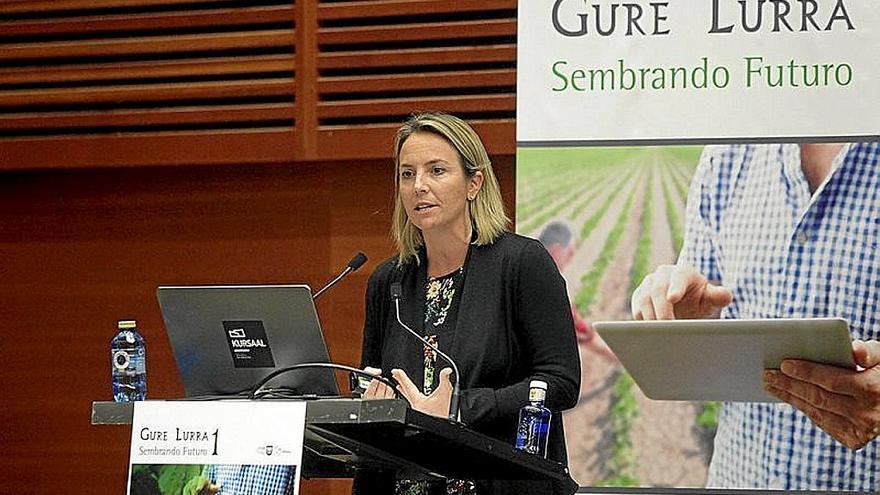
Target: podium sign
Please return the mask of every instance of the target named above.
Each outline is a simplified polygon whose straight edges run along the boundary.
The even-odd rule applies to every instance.
[[[220,493],[244,493],[282,495],[298,493],[302,457],[306,407],[305,402],[262,402],[240,401],[184,402],[135,402],[132,431],[128,493],[134,495],[150,493],[177,494]]]

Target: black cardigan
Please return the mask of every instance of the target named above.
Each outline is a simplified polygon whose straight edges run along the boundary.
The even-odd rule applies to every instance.
[[[529,380],[540,379],[548,383],[547,405],[553,412],[547,457],[566,464],[567,460],[561,411],[573,407],[577,401],[580,383],[580,367],[572,317],[564,281],[551,257],[538,241],[506,232],[491,245],[470,247],[465,265],[465,275],[453,340],[441,343],[441,348],[456,360],[461,372],[461,421],[475,430],[506,442],[514,442],[518,411],[527,401]],[[386,375],[394,368],[404,369],[418,387],[422,388],[423,363],[422,344],[397,325],[389,288],[394,281],[402,284],[401,319],[418,332],[422,332],[424,321],[426,270],[425,254],[422,250],[419,263],[411,262],[399,267],[396,256],[376,268],[368,282],[362,365],[381,368]],[[528,487],[529,493],[558,493],[571,490],[570,486],[548,487]],[[508,492],[513,488],[502,489],[497,482],[493,488],[484,487],[481,491]]]

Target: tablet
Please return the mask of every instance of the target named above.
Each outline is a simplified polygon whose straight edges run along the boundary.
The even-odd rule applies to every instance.
[[[784,359],[795,358],[855,369],[848,324],[844,319],[819,318],[809,319],[693,320],[620,321],[598,322],[592,324],[648,398],[660,400],[774,402],[780,401],[763,390],[762,371],[767,368],[778,369]]]

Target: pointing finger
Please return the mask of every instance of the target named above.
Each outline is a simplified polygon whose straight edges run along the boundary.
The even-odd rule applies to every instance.
[[[686,266],[676,266],[671,272],[669,278],[668,288],[666,292],[666,298],[669,303],[675,304],[682,300],[687,292],[692,288],[706,281],[704,277],[692,267]]]
[[[733,299],[733,293],[728,287],[718,286],[708,283],[706,287],[706,296],[709,303],[714,306],[722,308],[730,304]]]

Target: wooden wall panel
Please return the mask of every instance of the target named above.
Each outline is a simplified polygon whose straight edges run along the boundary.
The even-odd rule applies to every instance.
[[[174,0],[112,0],[89,2],[66,0],[51,2],[0,2],[0,62],[4,67],[0,85],[0,168],[64,168],[72,166],[104,167],[146,165],[142,153],[120,144],[120,139],[135,137],[146,147],[165,147],[170,139],[180,143],[160,163],[183,165],[208,162],[198,146],[187,146],[190,135],[219,149],[231,135],[244,142],[236,156],[237,163],[266,163],[260,149],[266,132],[289,136],[279,160],[291,161],[295,156],[296,30],[293,3],[287,0],[206,0],[181,2]],[[80,151],[94,143],[106,150],[101,154],[90,154]],[[70,151],[82,160],[70,162],[65,152]]]
[[[452,110],[472,121],[494,157],[507,204],[514,205],[515,0],[371,0],[367,1],[275,0],[13,0],[0,2],[0,193],[0,359],[2,363],[0,426],[1,493],[123,493],[129,429],[88,425],[90,401],[109,397],[108,344],[118,318],[137,318],[147,338],[150,397],[177,398],[182,392],[154,295],[158,284],[307,282],[317,287],[332,277],[360,249],[371,258],[366,266],[317,302],[333,360],[358,365],[363,311],[363,293],[370,270],[393,251],[388,236],[391,199],[390,147],[394,130],[411,111]],[[306,482],[303,494],[347,494],[348,480]]]
[[[95,167],[96,163],[104,163],[116,155],[121,148],[125,150],[125,161],[117,163],[115,167],[203,165],[227,165],[233,167],[241,164],[272,163],[287,159],[294,144],[295,136],[291,130],[260,129],[245,131],[205,132],[192,131],[158,136],[135,133],[106,136],[69,136],[62,138],[33,138],[14,140],[4,143],[0,138],[0,170],[66,169]]]
[[[491,126],[510,127],[514,121],[515,105],[516,10],[514,1],[485,1],[381,0],[369,2],[340,2],[325,0],[318,2],[318,99],[316,108],[318,140],[315,156],[337,159],[355,155],[377,157],[377,141],[372,137],[376,131],[417,111],[445,111]],[[513,154],[512,135],[503,140],[486,139],[490,147],[506,147],[504,152]],[[345,142],[357,143],[359,149],[325,146],[340,135],[346,136]]]
[[[384,141],[374,137],[415,111],[445,111],[507,130],[513,126],[515,112],[516,0],[352,0],[196,0],[105,0],[101,1],[57,0],[0,2],[0,89],[0,169],[216,164],[218,159],[205,155],[204,146],[221,149],[229,138],[238,141],[235,163],[297,162],[385,157]],[[513,154],[512,132],[500,139],[486,138],[489,146]],[[265,134],[287,137],[285,146],[265,147]],[[354,147],[326,145],[340,134]],[[159,159],[146,159],[140,148],[154,148]],[[96,146],[104,151],[96,155],[85,149]],[[123,144],[134,136],[141,146]],[[200,142],[201,146],[187,146],[191,138]],[[261,149],[271,149],[271,158],[263,155]]]
[[[90,401],[110,397],[108,345],[117,319],[136,318],[146,338],[149,394],[151,398],[180,398],[182,390],[155,298],[155,287],[161,284],[306,282],[317,288],[333,277],[355,252],[362,249],[370,258],[367,265],[325,295],[317,303],[333,361],[359,365],[364,292],[368,275],[378,262],[393,253],[388,233],[393,185],[388,160],[248,167],[178,167],[8,172],[0,175],[0,318],[2,329],[0,394],[4,404],[0,411],[0,462],[4,466],[0,493],[118,494],[124,492],[129,428],[89,426]],[[507,204],[513,206],[514,174],[512,157],[502,155],[496,162]],[[349,481],[320,481],[307,482],[305,494],[347,494]]]

